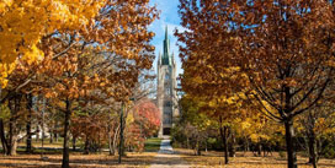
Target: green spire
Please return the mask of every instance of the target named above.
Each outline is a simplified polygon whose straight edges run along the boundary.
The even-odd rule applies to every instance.
[[[168,37],[168,26],[166,26],[165,35],[165,37],[163,45],[163,51],[162,64],[165,65],[171,65],[170,56],[169,50],[170,48],[170,41]]]
[[[165,39],[168,39],[168,26],[166,26],[165,35]]]

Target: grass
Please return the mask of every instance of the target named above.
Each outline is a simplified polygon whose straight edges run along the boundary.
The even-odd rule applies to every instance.
[[[181,157],[191,165],[191,167],[202,167],[225,168],[287,168],[286,162],[286,158],[281,158],[277,152],[273,152],[273,156],[263,157],[254,157],[252,153],[250,152],[244,154],[243,152],[238,152],[235,158],[230,157],[230,163],[227,165],[224,164],[224,158],[222,152],[203,152],[201,156],[194,156],[195,151],[184,149],[176,149],[174,150],[181,154]],[[320,159],[319,164],[319,168],[335,168],[335,160],[327,159]],[[312,165],[306,164],[309,158],[298,156],[298,162],[299,168],[312,168]]]
[[[49,154],[59,154],[62,152],[63,144],[63,139],[59,139],[59,141],[57,142],[50,143],[48,139],[45,139],[44,142],[44,149],[41,149],[41,141],[36,141],[35,139],[32,141],[33,151],[36,154],[44,153]],[[159,151],[160,147],[161,140],[160,138],[156,138],[152,137],[154,138],[150,138],[145,141],[145,152],[155,152]],[[16,150],[20,153],[24,153],[26,150],[26,145],[25,141],[23,141],[18,144],[18,149]],[[77,148],[77,151],[81,149],[83,147],[83,143],[80,141],[79,140],[76,144]],[[72,141],[69,141],[69,146],[71,153],[72,147]]]
[[[44,139],[44,144],[43,146],[47,148],[62,148],[63,144],[63,139],[59,139],[57,142],[55,141],[52,143],[49,142],[49,139]],[[37,142],[36,139],[33,139],[32,142],[32,146],[33,148],[37,148],[38,146],[38,148],[42,147],[42,141],[39,139]],[[22,141],[18,143],[18,147],[26,147],[26,141]]]
[[[35,154],[61,154],[63,150],[62,148],[42,148],[44,149],[40,148],[33,148],[33,149],[32,153]],[[18,147],[17,149],[17,153],[22,154],[26,154],[26,148],[25,146],[23,147]],[[71,149],[70,147],[70,153],[74,153]]]
[[[50,143],[50,140],[46,138],[45,140],[44,138],[44,145],[43,145],[44,147],[55,148],[62,148],[63,146],[63,139],[64,138],[60,137],[57,142],[55,141],[52,143]],[[42,147],[42,142],[40,138],[37,142],[36,139],[33,139],[32,142],[32,146],[35,147]],[[76,143],[76,147],[78,148],[84,145],[84,141],[83,143],[79,138]],[[18,143],[18,146],[25,147],[26,145],[26,141],[22,141]],[[70,140],[69,142],[69,146],[71,149],[72,145],[72,140]]]
[[[157,138],[150,138],[145,141],[145,148],[146,152],[140,153],[126,152],[126,156],[121,160],[123,160],[122,164],[118,164],[118,156],[111,156],[106,152],[85,155],[81,152],[75,152],[71,151],[71,143],[70,146],[70,166],[75,168],[90,167],[148,167],[152,164],[153,158],[157,155],[154,152],[158,151],[160,147],[161,139]],[[44,147],[46,148],[41,149],[40,141],[36,142],[35,139],[32,144],[34,149],[32,154],[27,154],[25,151],[25,142],[19,143],[18,152],[18,156],[6,156],[0,155],[0,168],[7,167],[26,167],[33,168],[42,167],[49,168],[56,167],[60,167],[62,160],[62,140],[50,144],[48,140],[45,140]]]
[[[160,147],[161,139],[157,138],[150,138],[145,141],[145,152],[141,153],[135,153],[127,152],[125,157],[123,157],[123,163],[119,165],[117,162],[117,156],[111,156],[106,152],[99,153],[88,155],[83,155],[82,152],[71,152],[70,157],[70,163],[71,167],[79,168],[88,167],[148,167],[153,164],[163,167],[167,165],[178,167],[179,166],[199,167],[228,168],[287,168],[285,157],[280,157],[279,152],[274,152],[267,157],[254,157],[251,152],[244,153],[239,151],[234,158],[230,157],[230,162],[227,166],[224,163],[223,153],[212,151],[202,153],[202,156],[195,156],[194,150],[182,149],[175,148],[177,155],[165,154],[156,154]],[[0,156],[0,168],[5,167],[27,167],[31,168],[44,167],[60,167],[62,158],[61,150],[58,148],[53,149],[49,148],[41,150],[40,148],[35,148],[34,154],[27,154],[24,152],[25,148],[19,148],[18,156]],[[335,160],[327,159],[320,159],[319,164],[319,168],[335,168]],[[312,166],[307,164],[308,158],[300,154],[298,160],[299,168],[312,168]],[[42,151],[47,158],[42,159],[41,155]]]
[[[150,138],[146,140],[145,143],[145,151],[148,152],[155,152],[159,151],[160,147],[160,146],[162,139],[158,138]]]
[[[71,168],[102,167],[137,167],[149,167],[155,155],[154,153],[143,152],[145,153],[126,153],[127,156],[122,158],[122,164],[118,164],[118,156],[111,156],[106,153],[96,154],[84,155],[80,153],[71,153],[70,158],[70,164]],[[17,156],[6,156],[0,155],[0,168],[9,167],[14,167],[37,168],[41,167],[48,168],[56,168],[60,167],[62,160],[62,154],[51,154],[53,155],[48,154],[43,156],[47,158],[42,159],[41,155],[37,154],[21,154]]]

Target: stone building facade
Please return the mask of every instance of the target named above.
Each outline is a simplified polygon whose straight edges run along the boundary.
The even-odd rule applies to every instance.
[[[159,53],[157,65],[157,105],[161,113],[161,125],[159,133],[160,137],[170,134],[170,129],[171,129],[179,114],[177,97],[176,90],[176,64],[173,53],[170,53],[170,41],[168,37],[168,29],[166,26],[165,38],[163,42],[163,54]]]

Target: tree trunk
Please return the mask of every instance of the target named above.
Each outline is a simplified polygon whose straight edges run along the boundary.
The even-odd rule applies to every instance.
[[[29,120],[26,126],[26,132],[27,136],[26,143],[26,151],[27,153],[31,153],[32,151],[32,142],[31,127],[31,120],[30,122],[31,118],[30,120],[31,116],[30,118],[28,114],[28,120]]]
[[[54,133],[54,138],[55,142],[58,142],[59,141],[59,137],[58,133]]]
[[[116,152],[115,153],[118,143],[118,138],[119,132],[118,134],[120,126],[117,126],[117,127],[114,134],[113,142],[113,146],[114,156]]]
[[[0,119],[0,137],[3,151],[6,156],[7,152],[7,142],[5,136],[5,132],[3,119],[1,117]],[[0,87],[0,96],[2,92],[2,90],[1,85]],[[0,113],[2,112],[1,110]]]
[[[54,135],[53,135],[55,143],[56,142],[58,142],[59,135],[58,132],[58,121],[55,121],[55,123],[53,131]]]
[[[33,107],[32,95],[30,94],[28,95],[27,96],[27,108],[28,112],[26,128],[27,139],[26,140],[26,151],[27,153],[31,153],[32,151],[32,138],[31,127],[32,121],[31,123],[32,117],[32,105]]]
[[[262,146],[260,141],[257,145],[257,151],[258,157],[261,157],[262,151]]]
[[[231,145],[229,153],[229,157],[235,157],[236,153],[236,147],[235,149],[236,140],[234,131],[230,128],[229,127],[229,131],[231,135],[232,140],[231,138]]]
[[[76,137],[74,135],[72,140],[73,146],[73,151],[76,151]]]
[[[112,135],[111,128],[111,124],[110,123],[112,122],[109,122],[107,127],[108,135],[107,133],[108,139],[108,143],[109,155],[114,155],[114,152],[112,144]]]
[[[53,134],[54,136],[53,131],[52,128],[49,132],[50,137],[49,142],[51,145],[53,142],[54,137]]]
[[[313,165],[314,168],[317,168],[318,156],[318,148],[316,140],[316,138],[314,130],[316,122],[316,120],[315,116],[314,116],[312,111],[310,111],[308,115],[308,118],[305,129],[307,130],[307,134],[306,132],[307,138],[308,147],[309,159],[309,163]]]
[[[89,154],[90,152],[89,147],[90,145],[89,140],[86,136],[84,148],[84,154]]]
[[[4,126],[3,119],[0,119],[0,135],[2,146],[4,153],[5,154],[9,153],[8,152],[8,150],[7,146],[8,148],[7,139],[6,141]]]
[[[248,138],[244,138],[244,149],[243,156],[245,156],[245,153],[250,150],[249,147],[249,142]]]
[[[312,164],[314,168],[317,168],[318,157],[317,150],[316,140],[315,138],[314,131],[312,130],[310,130],[310,133],[308,135],[308,143],[309,149],[308,147],[309,157],[309,163],[311,163]]]
[[[197,156],[201,156],[201,143],[198,139],[197,137],[196,150],[196,154]]]
[[[66,108],[64,124],[64,134],[63,151],[62,168],[67,168],[71,167],[69,165],[69,129],[70,123],[71,109],[71,105],[69,100],[66,100]]]
[[[115,153],[114,148],[113,150],[113,145],[112,141],[113,143],[112,139],[112,135],[109,131],[108,136],[108,143],[109,155],[114,155]]]
[[[285,130],[286,134],[285,136],[286,138],[287,152],[288,168],[297,168],[297,157],[296,155],[294,142],[295,136],[293,124],[293,119],[287,119],[285,122]]]
[[[13,135],[10,135],[9,147],[7,148],[9,149],[7,154],[11,156],[16,156],[17,152],[16,153],[17,145],[17,135],[15,134],[11,134]]]
[[[11,111],[11,117],[9,123],[9,141],[7,145],[8,145],[8,149],[7,154],[11,156],[15,156],[16,155],[17,143],[17,127],[16,118],[17,113],[20,109],[20,97],[18,96],[16,96],[14,100],[16,102],[14,102],[15,107],[14,110],[9,102],[9,106]]]
[[[120,121],[120,137],[119,150],[118,155],[119,155],[118,159],[118,163],[121,164],[122,160],[122,157],[124,153],[123,147],[124,149],[124,132],[123,134],[124,128],[124,103],[122,102],[121,106]]]
[[[40,137],[39,138],[40,133],[39,122],[37,126],[36,124],[36,142],[38,142]]]
[[[220,134],[222,138],[224,145],[224,150],[225,164],[228,164],[229,162],[229,153],[228,138],[228,127],[226,126],[222,128],[221,126],[220,130]]]

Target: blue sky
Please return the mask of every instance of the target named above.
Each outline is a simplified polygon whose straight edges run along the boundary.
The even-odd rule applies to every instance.
[[[180,18],[178,14],[178,8],[179,0],[151,0],[150,3],[152,5],[156,5],[157,8],[160,12],[160,18],[154,22],[154,23],[149,26],[149,30],[153,31],[156,35],[153,39],[151,43],[156,47],[155,54],[156,52],[156,58],[154,63],[154,67],[156,71],[157,60],[159,52],[162,51],[163,42],[165,34],[165,26],[168,26],[169,30],[168,35],[169,33],[170,43],[170,52],[174,52],[177,65],[177,74],[182,73],[181,67],[181,63],[178,54],[179,56],[179,50],[177,46],[176,47],[177,38],[173,36],[174,30],[177,29],[181,31],[186,30],[181,26],[180,25]]]

